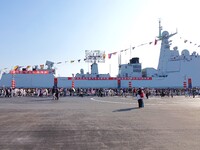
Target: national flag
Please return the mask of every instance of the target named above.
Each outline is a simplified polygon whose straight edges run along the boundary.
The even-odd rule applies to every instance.
[[[139,46],[147,45],[146,44],[146,43],[144,43]]]
[[[28,69],[32,66],[27,66],[26,69]]]
[[[15,72],[18,68],[19,70],[19,66],[18,65],[14,67]]]

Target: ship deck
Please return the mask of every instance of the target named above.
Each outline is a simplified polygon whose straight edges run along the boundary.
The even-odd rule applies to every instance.
[[[0,149],[11,149],[15,150],[30,149],[56,149],[54,150],[63,149],[71,150],[73,149],[90,150],[105,149],[103,150],[112,149],[147,149],[158,150],[162,149],[185,150],[191,149],[196,150],[200,148],[200,97],[192,98],[193,97],[175,96],[174,98],[166,97],[162,98],[158,97],[151,97],[149,100],[145,99],[145,107],[141,109],[137,109],[137,100],[130,97],[72,97],[62,97],[57,101],[50,98],[25,97],[9,98],[0,98]]]

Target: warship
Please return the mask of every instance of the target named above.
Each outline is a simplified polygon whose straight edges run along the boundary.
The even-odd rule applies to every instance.
[[[41,69],[35,68],[31,71],[23,70],[22,71],[16,70],[12,70],[8,73],[3,73],[0,82],[0,87],[9,87],[13,86],[19,88],[51,88],[55,85],[62,88],[123,88],[141,87],[156,88],[185,88],[200,87],[200,57],[197,52],[190,53],[188,49],[183,49],[180,54],[177,47],[170,49],[171,42],[170,38],[178,33],[176,32],[171,34],[167,31],[162,31],[161,23],[159,20],[159,35],[157,38],[161,43],[159,59],[158,65],[157,69],[151,67],[147,68],[142,68],[142,62],[141,64],[138,57],[131,58],[128,64],[119,64],[118,73],[117,77],[111,77],[109,73],[107,74],[99,74],[97,61],[100,56],[96,55],[92,57],[93,62],[91,66],[91,73],[84,74],[84,70],[82,68],[78,74],[68,77],[55,77],[55,69],[53,69],[53,62],[47,61],[46,63],[47,69]]]

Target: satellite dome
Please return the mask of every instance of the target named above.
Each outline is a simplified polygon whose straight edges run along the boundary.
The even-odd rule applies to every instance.
[[[181,53],[182,56],[189,56],[190,54],[188,50],[186,49],[184,49]]]
[[[184,49],[181,53],[182,58],[187,59],[189,60],[190,54],[188,50],[186,49]]]

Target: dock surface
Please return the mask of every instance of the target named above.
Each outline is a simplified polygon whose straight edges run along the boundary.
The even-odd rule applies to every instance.
[[[62,97],[58,100],[52,100],[52,98],[26,97],[4,98],[0,98],[0,149],[3,150],[84,150],[189,150],[200,150],[200,97],[193,98],[191,97],[177,96],[160,98],[162,97],[152,97],[144,100],[145,107],[140,109],[138,107],[137,100],[132,97],[89,97]]]

